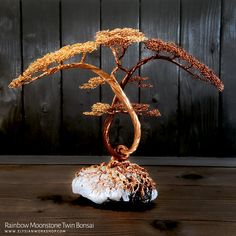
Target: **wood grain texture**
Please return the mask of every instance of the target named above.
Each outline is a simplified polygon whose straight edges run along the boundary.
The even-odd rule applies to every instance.
[[[77,166],[69,165],[65,166],[57,165],[0,165],[0,198],[1,202],[0,211],[1,233],[3,229],[3,223],[7,221],[14,222],[18,221],[23,222],[31,221],[41,223],[53,222],[58,223],[63,221],[72,223],[77,221],[86,223],[91,222],[95,224],[94,230],[90,229],[78,231],[73,229],[67,233],[71,235],[113,235],[176,235],[182,236],[186,235],[223,236],[233,236],[236,231],[236,214],[235,193],[236,189],[235,180],[235,168],[183,167],[146,167],[153,178],[158,184],[158,188],[160,194],[154,205],[148,209],[138,209],[132,210],[128,209],[116,208],[114,204],[109,207],[99,207],[92,204],[79,198],[71,192],[71,181],[75,171],[84,166],[79,165]],[[194,178],[194,176],[201,176],[201,178]]]
[[[1,154],[8,153],[18,153],[22,152],[20,142],[22,134],[21,97],[21,89],[9,89],[8,86],[11,80],[18,76],[21,72],[21,54],[20,31],[20,6],[19,1],[15,0],[1,0],[0,3],[0,72],[0,132]]]
[[[109,29],[130,27],[137,29],[139,28],[139,0],[132,0],[128,1],[124,0],[102,0],[101,11],[102,14],[101,19],[102,20],[101,25],[103,30]],[[123,144],[127,146],[131,145],[133,141],[133,129],[132,124],[129,117],[125,114],[126,115],[116,115],[115,119],[114,119],[110,134],[111,143],[115,146],[119,144]],[[122,64],[127,68],[129,68],[135,64],[139,59],[139,48],[138,43],[130,47],[122,60]],[[102,69],[109,73],[111,72],[115,65],[113,57],[110,49],[106,48],[102,48],[101,63]],[[125,92],[131,102],[138,102],[139,96],[139,90],[136,86],[132,84],[128,84],[125,89]],[[106,85],[101,87],[102,102],[111,103],[114,94],[108,85]],[[122,73],[116,73],[119,80],[125,75]]]
[[[148,171],[151,177],[158,183],[159,187],[170,185],[177,186],[215,186],[234,189],[236,186],[235,180],[236,176],[235,168],[209,167],[177,166],[176,167],[170,166],[144,166]],[[34,184],[67,184],[71,181],[74,176],[74,173],[81,168],[89,165],[81,165],[76,165],[1,165],[1,173],[0,184],[3,185],[7,183],[18,185],[23,184],[27,185]],[[181,196],[181,198],[189,197],[187,196]],[[229,197],[228,195],[225,195],[225,199]]]
[[[164,157],[156,156],[132,156],[128,159],[132,162],[134,162],[140,165],[147,165],[168,166],[172,165],[177,166],[199,166],[204,167],[202,166],[217,167],[236,167],[236,158],[228,157],[208,157],[210,158],[204,157],[184,157],[162,156]],[[107,162],[112,158],[109,156],[93,156],[71,155],[27,155],[0,155],[0,164],[57,164],[61,164],[65,165],[70,164],[98,164],[102,161]]]
[[[153,155],[157,156],[164,155],[178,155],[178,132],[177,134],[178,126],[178,69],[174,65],[170,65],[169,62],[158,61],[154,61],[142,67],[141,72],[142,76],[149,78],[149,82],[155,87],[148,89],[141,89],[141,102],[150,104],[154,108],[159,109],[162,115],[161,117],[148,118],[142,118],[142,140],[140,150],[141,155]],[[148,38],[159,38],[167,41],[171,41],[178,44],[179,40],[179,34],[180,26],[179,28],[180,14],[180,2],[175,0],[167,0],[169,1],[161,0],[156,1],[148,0],[149,1],[143,0],[141,7],[141,29]],[[147,50],[142,50],[142,58],[146,57],[152,53]]]
[[[43,79],[24,87],[24,99],[25,121],[25,153],[35,154],[44,153],[55,153],[58,151],[59,143],[60,119],[60,73]],[[60,45],[59,28],[59,1],[57,0],[48,1],[44,0],[35,1],[27,0],[22,0],[23,26],[23,44],[24,68],[25,70],[32,61],[43,56],[47,53],[59,49]]]
[[[92,117],[83,115],[82,112],[91,110],[91,106],[95,103],[100,101],[100,95],[99,88],[92,90],[82,90],[78,87],[89,80],[87,79],[97,76],[92,73],[87,71],[78,70],[73,70],[63,71],[63,92],[63,138],[62,136],[63,144],[62,143],[63,152],[70,154],[76,154],[99,155],[102,144],[99,117]],[[80,1],[72,0],[64,0],[61,5],[62,13],[62,46],[79,42],[93,41],[96,33],[100,28],[100,4],[99,0],[84,0]],[[91,55],[87,55],[87,62],[99,67],[100,61],[99,50]],[[71,59],[70,62],[78,60],[79,57],[75,57],[75,59]]]
[[[234,58],[236,54],[235,39],[236,35],[235,24],[235,0],[128,0],[87,0],[48,0],[0,0],[0,135],[0,154],[28,154],[99,155],[107,154],[103,148],[101,137],[101,123],[99,118],[82,116],[82,112],[90,110],[90,106],[99,100],[110,103],[114,94],[107,85],[99,89],[89,92],[80,90],[78,86],[94,74],[74,70],[63,72],[61,81],[59,73],[26,86],[22,89],[8,89],[7,86],[10,81],[21,73],[21,67],[25,69],[32,62],[46,53],[56,50],[63,45],[82,41],[93,40],[95,32],[101,29],[112,29],[118,27],[128,27],[139,28],[149,37],[156,37],[182,44],[181,46],[220,75],[225,85],[225,89],[221,95],[212,87],[200,81],[195,81],[185,72],[166,62],[155,62],[143,67],[141,74],[149,77],[154,88],[140,90],[132,84],[128,85],[125,91],[132,102],[139,101],[149,103],[160,110],[162,116],[158,118],[142,118],[142,139],[138,151],[133,155],[143,156],[236,156],[236,115],[235,110],[236,100],[234,91],[236,86],[234,76]],[[114,145],[123,144],[130,145],[133,139],[133,130],[129,117],[125,115],[117,115],[114,121],[111,133],[111,141]],[[102,56],[98,51],[87,60],[109,72],[114,65],[110,51],[102,48]],[[144,50],[136,44],[129,49],[123,63],[129,67],[137,61],[140,55],[145,56]]]
[[[188,75],[184,72],[180,70],[180,124],[179,128],[180,140],[180,155],[217,155],[218,139],[218,116],[219,96],[217,90],[212,86],[199,81],[195,81]],[[181,14],[181,46],[191,54],[214,70],[217,75],[219,73],[220,21],[221,6],[219,0],[212,0],[206,1],[202,0],[198,1],[190,0],[182,0]]]
[[[222,18],[222,40],[221,44],[222,48],[221,52],[221,78],[225,85],[225,89],[222,94],[222,113],[221,115],[223,119],[223,130],[222,135],[223,135],[221,147],[222,147],[222,155],[226,154],[235,156],[236,150],[236,108],[236,97],[235,93],[236,85],[235,71],[236,43],[236,1],[234,0],[230,1],[228,0],[223,1]]]

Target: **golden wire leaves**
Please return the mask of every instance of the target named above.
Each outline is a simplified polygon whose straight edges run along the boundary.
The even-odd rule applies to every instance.
[[[108,104],[104,103],[96,103],[92,105],[92,111],[90,112],[83,112],[84,115],[96,116],[100,116],[104,114],[104,113],[108,113],[108,110],[112,107]]]
[[[194,57],[189,54],[183,49],[179,47],[173,43],[167,42],[165,42],[159,39],[150,39],[144,42],[147,48],[158,53],[163,52],[171,53],[173,55],[173,59],[170,59],[170,61],[174,62],[175,57],[176,58],[180,60],[183,60],[188,63],[187,65],[179,64],[182,68],[189,72],[197,78],[208,82],[212,84],[216,87],[217,87],[220,92],[224,89],[224,85],[223,84],[220,80],[214,73],[214,72],[205,65],[201,63]],[[192,67],[196,71],[191,71]]]
[[[83,43],[77,43],[72,45],[68,45],[63,47],[59,50],[51,53],[49,53],[30,64],[28,68],[16,79],[11,82],[9,86],[10,88],[14,88],[31,82],[39,77],[37,72],[45,72],[50,69],[50,66],[55,66],[55,64],[59,64],[64,61],[78,54],[83,53],[83,54],[90,53],[96,50],[100,45],[121,47],[125,48],[129,46],[131,43],[136,42],[144,41],[146,39],[143,33],[138,30],[129,28],[119,29],[118,27],[117,29],[97,32],[96,37],[96,42],[90,41]]]
[[[89,79],[88,82],[85,83],[79,86],[80,89],[94,89],[101,85],[105,84],[105,79],[102,78],[98,76],[99,77],[94,77]],[[129,79],[129,83],[133,83],[138,84],[138,87],[143,88],[149,88],[153,87],[153,85],[149,83],[143,83],[149,78],[147,77],[134,76]]]
[[[82,113],[85,115],[96,116],[100,116],[104,114],[110,114],[123,113],[127,113],[127,111],[123,104],[119,103],[114,105],[115,106],[110,106],[109,104],[103,103],[94,103],[92,107],[92,111],[90,112],[86,112]],[[134,110],[138,115],[153,116],[160,116],[160,112],[156,109],[150,109],[150,105],[146,104],[132,103],[132,106]]]
[[[152,84],[148,83],[144,83],[144,81],[148,80],[148,77],[143,77],[135,75],[136,76],[132,76],[129,80],[128,82],[130,83],[134,83],[138,84],[138,87],[143,88],[152,88],[153,86]]]
[[[106,84],[105,83],[105,79],[102,78],[98,76],[99,77],[94,77],[88,80],[88,82],[83,84],[78,88],[82,89],[94,89],[98,87],[100,85]]]
[[[48,70],[51,65],[55,66],[55,63],[59,64],[63,61],[68,59],[76,55],[76,54],[85,53],[90,53],[97,49],[98,45],[97,46],[96,42],[89,41],[85,43],[77,43],[72,45],[68,45],[63,47],[59,50],[51,53],[49,53],[33,62],[29,66],[24,72],[24,73],[10,83],[9,88],[14,88],[22,85],[23,84],[31,82],[34,78],[33,77],[36,73],[40,71],[44,71]]]
[[[136,114],[140,115],[149,116],[159,116],[161,115],[159,111],[160,110],[154,109],[150,109],[150,105],[148,104],[133,103],[131,104],[133,108],[136,113]],[[128,113],[123,105],[119,103],[115,105],[115,106],[111,108],[109,112],[113,114],[116,113]]]
[[[105,46],[114,47],[122,47],[126,48],[131,44],[136,42],[140,42],[145,40],[146,39],[144,34],[138,30],[137,29],[127,28],[117,28],[113,30],[107,30],[101,31],[96,33],[96,41],[97,43]]]

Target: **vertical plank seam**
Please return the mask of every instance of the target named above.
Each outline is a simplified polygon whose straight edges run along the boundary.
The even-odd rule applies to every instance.
[[[60,72],[60,122],[59,139],[59,146],[60,146],[58,151],[61,153],[63,152],[63,74],[61,70]],[[59,43],[60,49],[62,46],[62,0],[59,0]]]
[[[178,73],[178,78],[177,76],[178,82],[177,81],[178,87],[178,91],[177,100],[178,98],[177,105],[177,156],[180,157],[181,155],[181,147],[180,138],[181,114],[181,109],[180,94],[181,90],[180,85],[181,82],[180,77],[180,70],[178,67],[177,75]],[[182,48],[182,39],[181,41],[182,33],[182,0],[179,0],[179,28],[178,43]]]
[[[100,13],[99,17],[100,29],[99,29],[101,32],[102,28],[102,0],[100,0],[99,3],[99,15]],[[101,70],[102,67],[102,52],[101,47],[100,45],[99,54],[99,66]],[[101,103],[102,100],[102,89],[100,85],[99,87],[99,97]]]
[[[101,155],[102,155],[103,150],[102,146],[103,148],[103,143],[102,132],[103,126],[102,121],[102,117],[99,117],[99,132],[98,137],[100,141],[100,144],[98,150],[98,154]],[[101,32],[102,28],[102,0],[99,0],[99,13],[100,15],[99,14],[100,27],[99,25],[100,29],[99,29]],[[99,67],[101,70],[102,66],[102,52],[101,47],[100,45],[99,54]],[[100,84],[99,89],[99,101],[102,102],[102,88]]]
[[[137,0],[139,1],[138,4],[139,9],[138,10],[138,19],[139,31],[142,31],[141,26],[141,3],[142,5],[141,0]],[[141,58],[141,44],[139,41],[138,53],[138,57],[139,57],[138,59],[140,62]],[[141,101],[141,90],[139,86],[138,88],[138,103],[142,102]],[[141,76],[141,68],[139,68],[138,71],[138,75]]]
[[[23,73],[24,67],[24,61],[23,56],[24,58],[23,51],[23,13],[22,0],[20,0],[19,3],[20,19],[20,52],[21,68],[21,74]],[[25,125],[25,114],[24,97],[24,86],[22,86],[21,93],[21,115],[22,129],[23,135],[24,137]]]
[[[222,104],[223,106],[222,99],[222,93],[219,92],[219,95],[218,100],[219,98],[218,105],[218,135],[219,145],[218,145],[220,149],[219,150],[219,155],[221,156],[223,153],[223,151],[220,144],[221,144],[223,140],[222,141],[223,133],[223,119],[222,115],[223,109]],[[219,37],[220,43],[219,41],[220,46],[219,51],[219,76],[222,81],[221,75],[222,55],[222,48],[223,42],[222,44],[223,32],[223,16],[224,4],[224,0],[221,0],[220,11],[220,39]]]
[[[142,0],[138,0],[138,8],[139,6],[138,13],[138,21],[139,31],[142,32],[141,21],[141,14]],[[141,49],[142,45],[141,47],[141,42],[139,42],[138,53],[138,59],[140,62],[141,58]],[[141,103],[141,90],[139,86],[138,89],[138,103]],[[138,76],[141,76],[141,69],[143,68],[139,67],[138,72]],[[141,139],[142,137],[142,123],[141,125]],[[141,115],[138,115],[140,121],[141,123]],[[137,153],[136,155],[138,155]],[[139,83],[140,85],[140,82]],[[141,143],[140,144],[141,146]]]

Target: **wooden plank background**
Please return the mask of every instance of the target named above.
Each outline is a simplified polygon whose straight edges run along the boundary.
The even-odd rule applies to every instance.
[[[6,0],[5,2],[1,1],[0,4],[2,4],[0,8],[0,54],[0,133],[1,153],[16,153],[20,151],[20,143],[22,132],[22,94],[21,89],[15,90],[11,90],[7,89],[8,84],[11,80],[13,76],[14,77],[21,72],[22,65],[21,48],[21,28],[20,21],[21,23],[20,2],[17,0]],[[11,148],[13,145],[14,149]]]
[[[96,101],[111,102],[111,94],[106,87],[89,92],[82,91],[78,88],[91,74],[79,71],[65,71],[22,88],[10,90],[7,86],[10,81],[21,73],[32,61],[48,52],[56,50],[65,45],[92,40],[96,31],[118,27],[128,27],[139,28],[149,37],[157,37],[168,41],[172,41],[180,45],[214,70],[225,83],[225,90],[221,95],[213,88],[201,82],[191,80],[190,76],[173,65],[157,62],[145,66],[138,72],[143,76],[149,77],[155,88],[145,90],[136,88],[130,85],[126,91],[132,102],[140,101],[150,103],[152,107],[156,107],[163,113],[161,118],[142,118],[142,139],[137,155],[156,156],[236,156],[236,115],[235,111],[236,101],[236,84],[234,60],[236,53],[236,0],[118,0],[50,0],[0,0],[0,143],[0,154],[57,154],[80,155],[102,155],[106,153],[102,146],[101,138],[102,118],[84,117],[81,112],[89,110],[91,105]],[[111,139],[114,144],[132,142],[132,127],[128,118],[122,115],[115,119],[111,134]],[[109,72],[114,64],[108,50],[104,49],[90,57],[89,61]],[[131,47],[123,62],[129,66],[139,58],[148,55],[142,48],[138,45]]]
[[[95,155],[100,153],[100,148],[102,143],[99,138],[100,136],[100,124],[99,119],[87,117],[82,115],[82,111],[89,111],[92,105],[100,100],[100,94],[99,90],[95,90],[87,91],[79,89],[79,85],[85,83],[87,80],[95,75],[86,71],[76,70],[68,70],[62,72],[62,93],[63,97],[62,102],[62,145],[61,145],[63,153],[74,154],[78,153],[80,154]],[[62,46],[79,42],[85,42],[89,40],[93,40],[95,33],[100,30],[100,4],[99,0],[84,0],[80,1],[74,0],[63,0],[61,3],[61,32]],[[99,52],[88,58],[88,62],[97,66],[100,66],[100,57]],[[78,57],[76,58],[69,61],[78,60],[78,59]]]
[[[155,152],[159,155],[178,155],[178,68],[162,61],[155,61],[141,68],[141,75],[149,78],[150,82],[154,87],[150,89],[141,89],[141,102],[151,104],[152,107],[160,110],[162,116],[158,118],[154,118],[142,117],[142,144],[140,148],[141,155],[156,155]],[[179,44],[180,22],[180,1],[176,0],[163,1],[161,0],[155,1],[149,0],[147,1],[142,1],[141,10],[141,28],[149,38],[160,38],[167,41],[171,41]],[[147,51],[142,50],[142,56],[147,57]],[[158,146],[157,151],[153,148]]]
[[[24,144],[26,153],[33,153],[56,152],[59,146],[60,116],[60,74],[54,74],[50,79],[38,81],[30,86],[25,86],[23,90],[24,118]],[[59,0],[54,0],[50,1],[44,0],[35,1],[25,0],[22,3],[22,49],[24,70],[26,69],[31,62],[51,51],[57,50],[60,46],[59,23]]]
[[[180,110],[179,108],[180,116],[179,130],[180,144],[180,155],[190,155],[193,153],[196,155],[214,155],[214,153],[218,153],[217,147],[218,139],[218,116],[219,112],[218,108],[219,104],[219,96],[214,87],[205,85],[205,84],[195,80],[191,80],[190,76],[180,70]],[[186,20],[182,20],[181,29],[181,46],[211,68],[219,75],[219,54],[220,22],[221,6],[219,0],[208,0],[210,1],[201,0],[197,1],[197,6],[195,0],[183,0],[181,6],[182,19],[188,19]]]

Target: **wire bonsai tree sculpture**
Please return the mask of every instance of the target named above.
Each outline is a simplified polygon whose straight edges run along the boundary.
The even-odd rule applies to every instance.
[[[84,112],[84,115],[99,116],[106,114],[103,129],[103,136],[104,144],[108,152],[112,157],[109,163],[103,163],[86,168],[84,168],[77,172],[72,184],[73,192],[81,195],[99,204],[108,201],[142,202],[146,203],[155,199],[158,195],[155,183],[151,178],[145,169],[127,160],[132,153],[136,151],[140,141],[141,131],[138,115],[151,116],[159,116],[160,112],[156,109],[150,109],[149,104],[131,103],[124,92],[124,89],[127,83],[135,83],[142,88],[148,88],[152,86],[144,81],[148,78],[138,76],[133,74],[143,65],[154,60],[162,60],[170,62],[178,66],[193,76],[193,78],[207,82],[213,85],[221,92],[224,87],[222,83],[212,70],[182,49],[173,43],[165,42],[159,39],[147,39],[143,33],[136,29],[128,28],[99,31],[96,34],[95,40],[66,46],[55,52],[47,54],[34,62],[16,79],[11,82],[9,88],[15,88],[30,83],[45,76],[56,73],[61,70],[75,68],[91,70],[96,76],[88,80],[88,82],[80,86],[81,89],[94,89],[108,82],[115,95],[111,104],[101,103],[95,103],[90,112]],[[126,113],[130,115],[134,130],[133,144],[127,148],[123,143],[115,147],[110,143],[109,133],[114,116],[119,113]],[[110,48],[114,59],[115,66],[111,72],[106,72],[96,66],[86,63],[87,55],[99,49],[100,46],[106,47]],[[144,43],[145,49],[152,52],[151,56],[139,60],[135,65],[130,68],[126,68],[122,63],[122,59],[129,47],[132,43]],[[64,61],[78,54],[82,54],[79,62],[63,64]],[[125,75],[119,83],[115,75],[119,70],[124,72]]]

